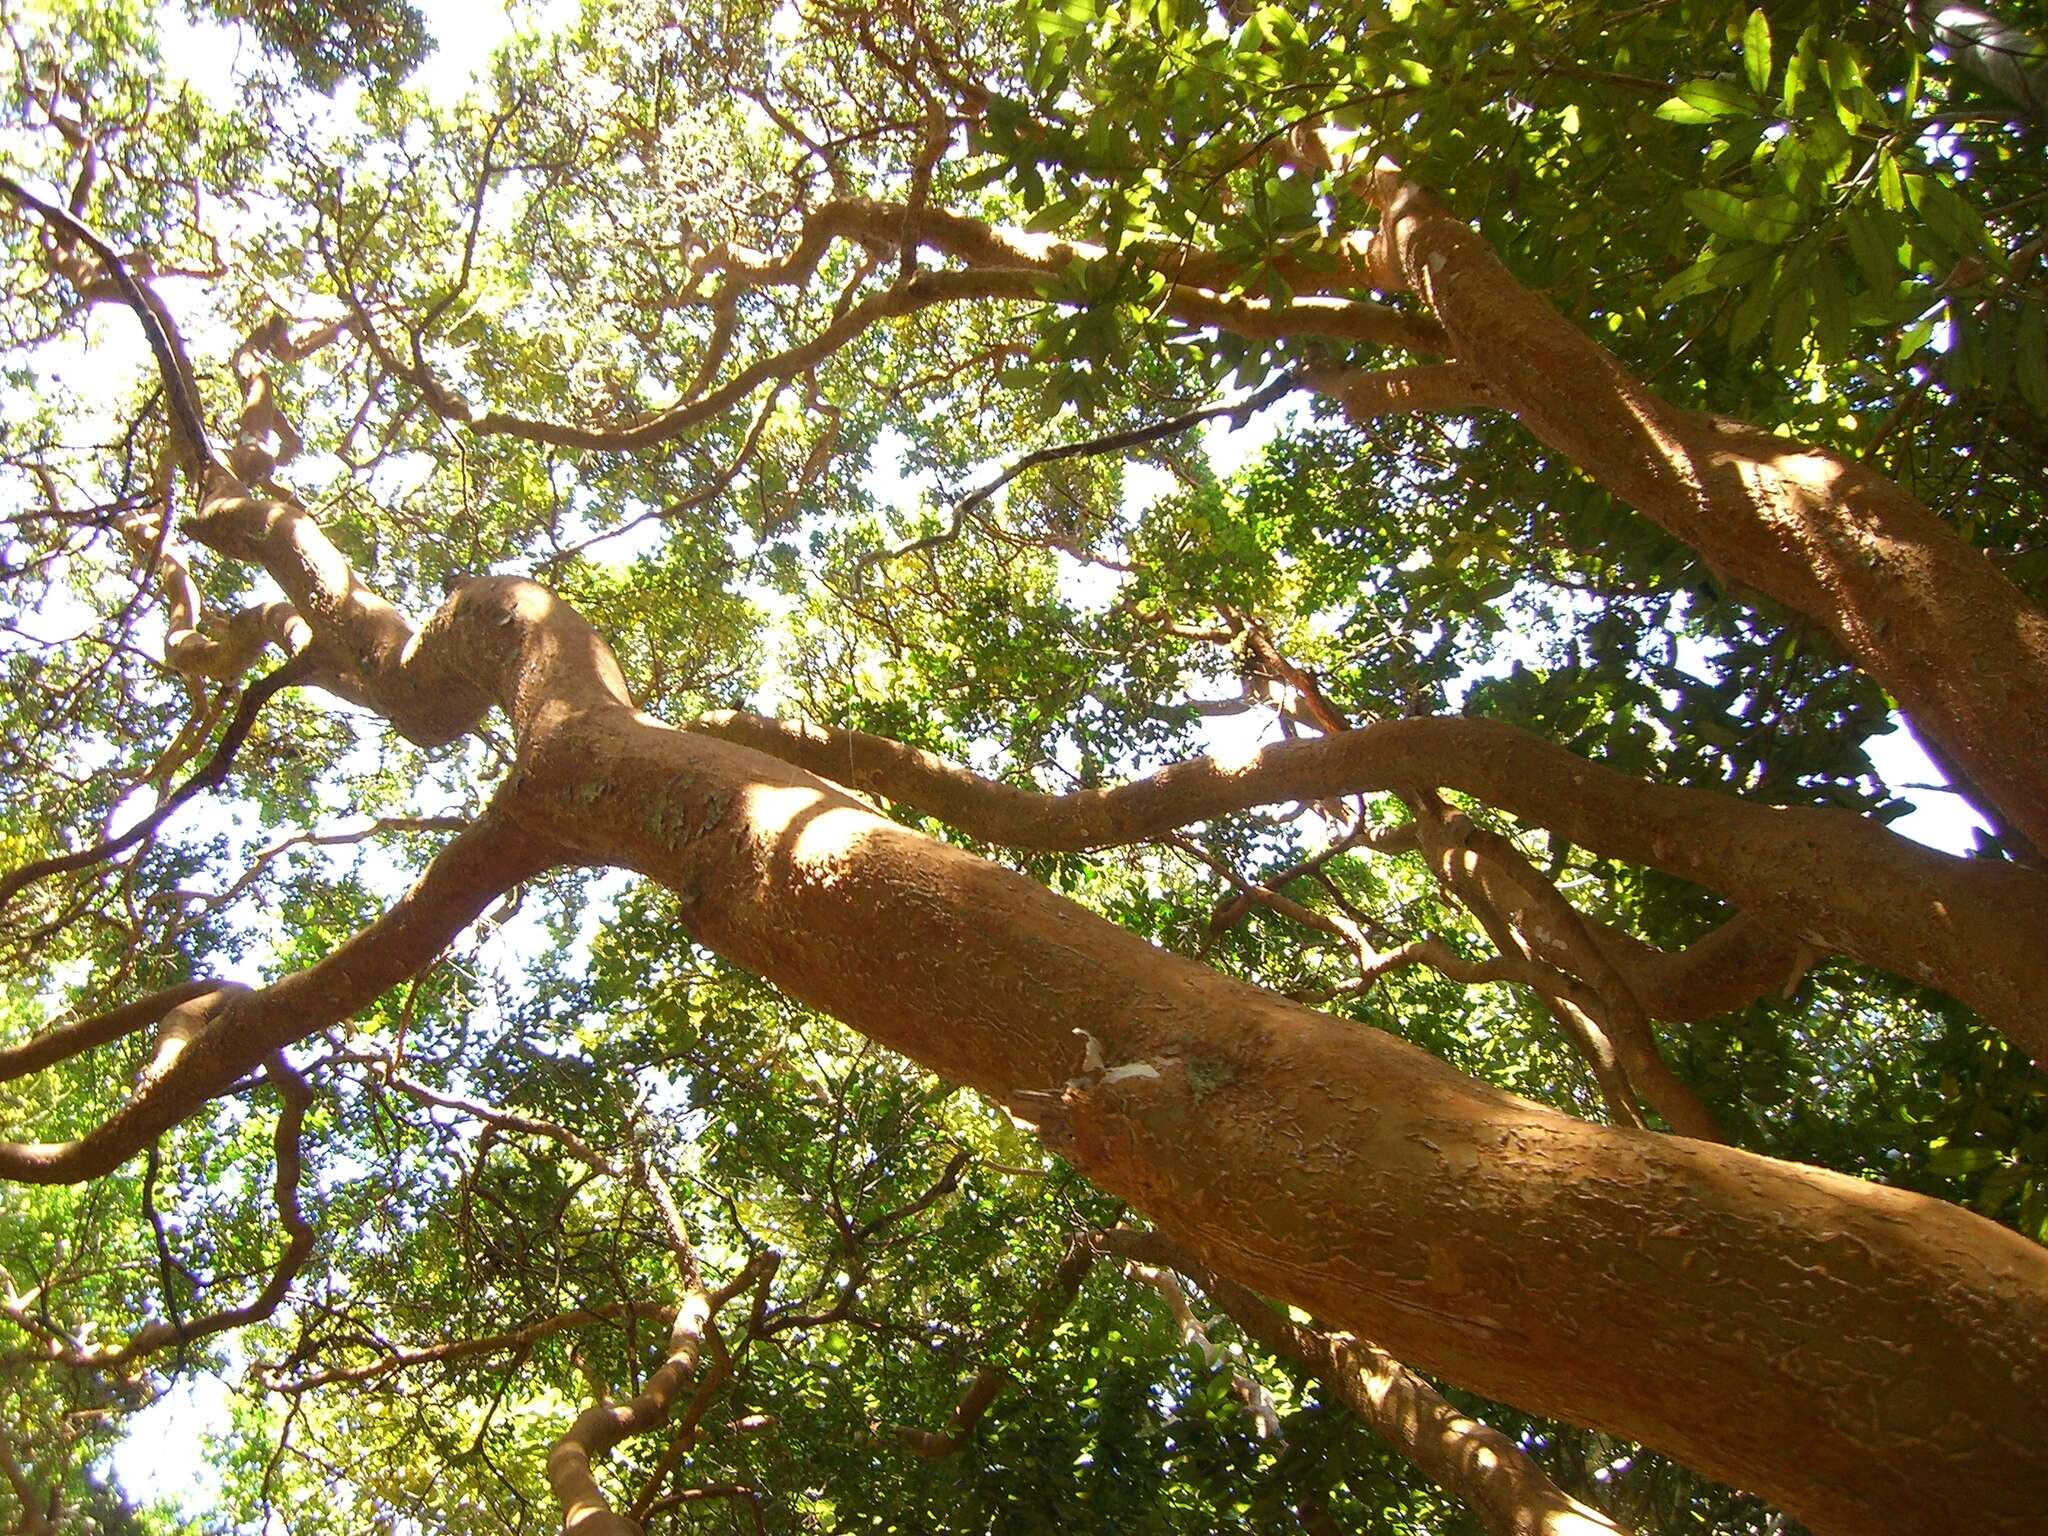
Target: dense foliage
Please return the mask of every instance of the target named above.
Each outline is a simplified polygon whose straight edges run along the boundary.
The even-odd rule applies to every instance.
[[[1170,314],[1160,251],[1208,252],[1247,301],[1310,295],[1371,217],[1345,176],[1275,152],[1301,124],[1333,123],[1388,151],[1490,239],[1510,268],[1666,395],[1858,456],[1917,493],[2041,602],[2048,401],[2048,125],[1880,5],[1457,0],[1201,8],[1187,0],[940,6],[587,3],[526,18],[467,87],[412,73],[461,8],[217,4],[202,13],[50,0],[10,15],[0,166],[110,239],[175,313],[211,415],[234,419],[237,345],[271,318],[350,325],[269,374],[304,448],[279,473],[370,582],[420,618],[466,573],[533,574],[614,643],[641,707],[666,719],[742,707],[888,735],[1019,784],[1066,790],[1333,724],[1462,711],[1515,723],[1640,778],[1897,818],[1938,791],[1883,781],[1869,751],[1900,726],[1890,699],[1810,622],[1728,579],[1496,412],[1354,421],[1287,384],[1378,355],[1372,341],[1235,335]],[[132,1411],[216,1374],[234,1395],[193,1483],[218,1529],[547,1530],[547,1448],[593,1396],[628,1392],[658,1357],[676,1295],[672,1197],[713,1286],[771,1250],[781,1263],[720,1315],[731,1370],[692,1425],[619,1448],[619,1502],[720,1530],[1477,1530],[1300,1372],[1213,1323],[1218,1360],[1183,1337],[1159,1294],[1098,1259],[1068,1304],[1055,1275],[1073,1239],[1125,1216],[1012,1120],[689,944],[675,895],[608,875],[537,880],[376,1009],[291,1051],[309,1088],[297,1198],[317,1238],[275,1311],[245,1327],[100,1368],[62,1356],[256,1295],[287,1241],[272,1183],[286,1079],[259,1075],[104,1180],[6,1192],[0,1222],[0,1435],[19,1529],[178,1529],[101,1486]],[[132,823],[207,759],[246,683],[171,671],[149,528],[170,417],[134,318],[53,263],[50,227],[16,207],[0,223],[6,411],[0,434],[0,870],[85,846]],[[227,783],[115,858],[12,892],[0,912],[0,1038],[197,976],[259,982],[307,965],[379,913],[506,773],[511,747],[496,729],[428,751],[326,693],[283,691],[264,707]],[[1431,935],[1475,961],[1499,940],[1413,857],[1365,846],[1404,813],[1391,795],[1250,814],[1098,855],[990,853],[1166,947],[1400,1035],[1487,1081],[1590,1119],[1612,1111],[1539,995],[1409,967],[1360,983],[1361,959]],[[1835,957],[1739,1009],[1660,1030],[1670,1065],[1738,1145],[1952,1199],[2048,1238],[2048,1092],[2022,1052],[1939,992]],[[910,257],[845,240],[778,282],[733,277],[790,257],[806,212],[835,197],[940,209],[1049,238],[1037,292],[910,304]],[[1559,1484],[1648,1531],[1786,1530],[1760,1503],[1608,1437],[1459,1397],[1530,1448]],[[1594,918],[1676,950],[1727,915],[1719,898],[1470,806]],[[56,1141],[102,1119],[148,1056],[141,1036],[0,1087],[8,1135]],[[952,1455],[920,1455],[896,1426],[942,1430],[971,1377],[998,1364],[1011,1379]],[[209,612],[273,596],[246,564],[188,551]],[[644,445],[615,430],[680,398],[705,407]],[[790,365],[788,350],[867,307],[874,321]],[[1994,818],[1976,857],[2028,856]]]

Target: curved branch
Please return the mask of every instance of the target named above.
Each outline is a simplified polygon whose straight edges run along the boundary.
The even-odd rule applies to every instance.
[[[735,1297],[773,1274],[780,1257],[770,1253],[756,1255],[727,1285],[709,1294],[699,1285],[686,1285],[673,1325],[666,1358],[635,1396],[623,1403],[600,1402],[583,1411],[549,1453],[546,1476],[562,1508],[564,1530],[580,1536],[641,1536],[640,1524],[616,1513],[594,1477],[593,1464],[626,1438],[663,1423],[681,1390],[696,1372],[699,1358],[718,1311]]]
[[[1700,555],[1722,576],[1748,584],[1823,625],[1845,652],[1895,697],[1918,728],[1950,754],[2038,851],[2048,850],[2048,620],[1980,549],[1958,537],[1912,494],[1851,458],[1738,421],[1673,406],[1510,273],[1481,235],[1397,169],[1383,165],[1354,177],[1382,218],[1366,254],[1376,287],[1419,295],[1446,330],[1453,350],[1533,435]]]
[[[1429,784],[1463,792],[1604,856],[1665,870],[1713,889],[1750,913],[1782,924],[1816,950],[1838,951],[1943,988],[1975,1007],[2040,1060],[2048,1061],[2048,1023],[2038,1004],[2048,992],[2048,877],[2002,861],[1961,859],[1926,848],[1845,810],[1761,805],[1709,790],[1640,782],[1510,725],[1478,718],[1418,717],[1266,747],[1240,762],[1190,759],[1131,783],[1055,796],[987,779],[919,750],[863,733],[722,711],[687,723],[684,728],[749,746],[848,786],[912,806],[979,840],[1060,852],[1156,840],[1176,828],[1264,805]]]
[[[336,1366],[294,1377],[267,1379],[270,1390],[295,1395],[330,1385],[360,1383],[419,1366],[492,1354],[524,1351],[544,1339],[599,1323],[618,1323],[632,1318],[672,1324],[677,1310],[673,1303],[624,1301],[573,1310],[495,1334],[393,1350],[383,1358],[359,1366]]]
[[[379,1080],[424,1106],[447,1108],[504,1132],[535,1136],[555,1142],[574,1159],[600,1174],[617,1175],[620,1170],[573,1132],[557,1124],[458,1095],[443,1093],[395,1072],[389,1060],[380,1060]]]
[[[1240,427],[1249,416],[1299,387],[1295,378],[1284,376],[1241,400],[1203,407],[1165,419],[1078,441],[1041,448],[1022,455],[989,481],[955,500],[947,529],[915,539],[897,547],[874,551],[863,557],[853,572],[856,581],[876,564],[891,562],[957,539],[971,514],[1006,486],[1031,469],[1054,462],[1118,452],[1177,436],[1209,421],[1227,418]]]
[[[155,810],[124,832],[83,849],[35,861],[0,877],[0,910],[26,886],[52,875],[87,868],[108,860],[152,834],[177,810],[196,795],[224,783],[239,750],[264,704],[281,689],[308,680],[318,663],[311,651],[302,651],[247,688],[217,748],[206,764],[170,794]]]
[[[187,1321],[156,1319],[144,1324],[122,1346],[106,1349],[88,1349],[49,1339],[41,1357],[64,1365],[114,1372],[172,1345],[183,1346],[263,1320],[273,1315],[313,1249],[317,1233],[305,1216],[298,1197],[303,1168],[301,1141],[305,1118],[313,1097],[311,1090],[281,1052],[273,1052],[266,1065],[267,1075],[283,1103],[273,1138],[275,1161],[273,1197],[288,1242],[264,1285],[249,1302]]]
[[[1100,1236],[1104,1250],[1180,1272],[1197,1285],[1258,1345],[1316,1378],[1396,1452],[1436,1484],[1469,1506],[1492,1536],[1622,1536],[1625,1528],[1561,1491],[1512,1438],[1456,1409],[1422,1378],[1373,1345],[1345,1334],[1331,1334],[1292,1322],[1249,1289],[1214,1274],[1161,1234],[1117,1228]]]
[[[1456,814],[1417,817],[1420,845],[1439,879],[1467,898],[1503,951],[1518,950],[1535,962],[1556,967],[1585,984],[1585,997],[1553,996],[1550,1004],[1568,1030],[1589,1029],[1607,1044],[1634,1094],[1660,1113],[1677,1133],[1709,1141],[1729,1140],[1715,1116],[1674,1072],[1658,1048],[1644,1004],[1605,948],[1595,942],[1579,910],[1505,838]]]
[[[156,1024],[180,1005],[222,989],[225,983],[203,979],[184,982],[83,1020],[57,1025],[18,1045],[0,1050],[0,1082],[10,1081],[44,1069]]]
[[[1112,256],[1101,247],[999,228],[955,213],[859,199],[841,199],[812,210],[790,255],[777,261],[721,246],[704,259],[701,271],[725,276],[722,304],[734,289],[799,284],[810,278],[835,238],[912,254],[918,244],[964,263],[960,268],[914,270],[839,311],[815,336],[748,364],[712,388],[702,369],[676,403],[620,425],[600,426],[552,421],[501,411],[477,413],[427,370],[398,358],[377,336],[358,303],[358,326],[388,372],[411,383],[435,413],[486,435],[508,435],[555,446],[600,451],[623,451],[657,446],[726,411],[767,382],[785,380],[809,370],[875,325],[939,303],[991,298],[1047,303],[1073,264],[1135,260],[1169,278],[1159,311],[1187,325],[1258,339],[1328,338],[1433,354],[1447,350],[1442,330],[1428,318],[1354,296],[1306,292],[1283,304],[1228,290],[1241,269],[1219,257],[1206,260],[1182,247],[1136,242]]]
[[[448,842],[409,891],[385,914],[317,963],[256,991],[227,987],[188,999],[162,1017],[154,1060],[126,1102],[91,1132],[67,1142],[0,1142],[0,1177],[31,1183],[75,1183],[107,1173],[280,1050],[354,1014],[383,992],[420,970],[506,890],[563,860],[562,850],[499,817],[487,816]]]
[[[216,462],[197,401],[197,391],[168,327],[158,309],[117,252],[69,210],[40,199],[9,177],[0,174],[0,192],[33,211],[66,236],[86,245],[105,266],[123,301],[136,313],[158,366],[177,423],[195,468]]]

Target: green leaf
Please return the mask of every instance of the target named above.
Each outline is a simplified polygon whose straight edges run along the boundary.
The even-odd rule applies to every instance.
[[[1718,286],[1714,279],[1714,270],[1718,257],[1710,255],[1695,262],[1666,281],[1651,297],[1648,307],[1654,310],[1710,290]]]
[[[1682,201],[1694,217],[1712,232],[1729,238],[1747,240],[1750,236],[1749,225],[1743,200],[1729,193],[1713,189],[1694,189],[1684,192]]]
[[[2015,355],[2016,379],[2021,396],[2037,414],[2048,418],[2048,323],[2040,306],[2031,305],[2022,312],[2017,336]]]
[[[1832,261],[1823,251],[1817,256],[1813,270],[1811,291],[1815,337],[1823,359],[1827,361],[1841,361],[1850,355],[1850,322],[1847,295]]]
[[[1686,123],[1702,123],[1721,117],[1735,115],[1754,115],[1760,106],[1751,94],[1729,82],[1713,79],[1696,79],[1681,85],[1676,95],[1659,106],[1657,116],[1665,120]]]
[[[1776,244],[1784,242],[1800,228],[1802,209],[1797,200],[1781,193],[1746,201],[1718,189],[1690,189],[1682,195],[1686,208],[1712,232],[1730,238]]]
[[[1803,208],[1798,200],[1787,195],[1777,194],[1750,200],[1744,207],[1752,238],[1768,243],[1781,243],[1797,232],[1803,221]]]
[[[1873,292],[1888,295],[1896,286],[1900,273],[1896,252],[1896,238],[1888,241],[1883,227],[1890,222],[1864,210],[1854,210],[1842,216],[1841,222],[1849,248],[1865,283]]]
[[[1931,227],[1947,241],[1957,255],[1979,255],[1992,252],[1995,247],[1981,216],[1974,207],[1937,178],[1929,177],[1917,200],[1918,209],[1927,219]]]
[[[1801,359],[1808,326],[1811,295],[1807,284],[1789,279],[1783,286],[1773,318],[1771,346],[1772,360],[1782,366],[1792,366]]]
[[[1025,227],[1029,232],[1044,233],[1056,230],[1080,213],[1087,205],[1088,200],[1083,194],[1074,194],[1059,199],[1046,205],[1027,221]]]
[[[1896,158],[1887,151],[1881,151],[1878,182],[1881,202],[1888,211],[1901,212],[1906,208],[1907,202],[1903,176]]]
[[[1948,320],[1950,340],[1943,373],[1943,384],[1956,391],[1967,391],[1984,382],[1985,349],[1982,328],[1966,307],[1951,298],[1944,307],[1944,317]]]
[[[1830,39],[1825,49],[1824,71],[1837,115],[1845,128],[1854,131],[1866,120],[1882,120],[1887,114],[1864,82],[1861,63],[1854,49],[1841,39]]]
[[[1819,89],[1819,30],[1817,25],[1810,25],[1801,34],[1788,61],[1782,87],[1782,100],[1785,114],[1795,117],[1803,115],[1802,102],[1804,97]]]
[[[1770,27],[1764,10],[1760,7],[1751,12],[1744,29],[1742,47],[1746,76],[1751,90],[1760,96],[1767,90],[1772,68]]]
[[[1761,271],[1772,259],[1769,247],[1757,244],[1746,244],[1732,251],[1717,253],[1704,257],[1668,280],[1653,296],[1647,307],[1658,309],[1682,299],[1719,288],[1738,286]]]
[[[1687,125],[1699,125],[1713,121],[1715,115],[1696,108],[1679,97],[1674,96],[1665,100],[1656,110],[1655,115],[1660,120]]]
[[[1729,330],[1731,345],[1738,350],[1746,348],[1759,332],[1771,312],[1771,303],[1776,281],[1760,279],[1750,289],[1736,309],[1730,321]],[[1774,260],[1773,272],[1777,264]]]
[[[1901,337],[1894,354],[1896,362],[1903,363],[1916,354],[1931,341],[1938,317],[1930,314],[1908,329]]]
[[[1968,1175],[1996,1166],[2000,1160],[1998,1150],[1989,1147],[1969,1145],[1959,1146],[1950,1145],[1939,1148],[1931,1152],[1928,1158],[1929,1171],[1938,1175],[1952,1177]]]

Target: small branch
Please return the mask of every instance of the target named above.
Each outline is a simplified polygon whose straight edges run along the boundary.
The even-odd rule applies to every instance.
[[[279,1052],[272,1054],[266,1066],[267,1077],[283,1101],[273,1139],[275,1162],[273,1197],[288,1242],[263,1287],[249,1302],[186,1322],[179,1319],[173,1304],[170,1319],[146,1322],[122,1346],[92,1350],[51,1339],[42,1352],[43,1358],[65,1365],[114,1373],[172,1344],[183,1346],[269,1318],[283,1301],[290,1284],[310,1256],[317,1234],[304,1215],[298,1196],[303,1167],[301,1143],[305,1117],[314,1096],[302,1077]],[[0,1301],[0,1313],[26,1327],[18,1308]]]
[[[124,302],[137,314],[156,360],[180,430],[186,441],[195,469],[217,462],[210,446],[193,382],[181,362],[162,320],[121,256],[71,211],[38,198],[8,176],[0,175],[0,191],[34,212],[65,235],[86,245],[104,263]]]
[[[1432,1481],[1468,1505],[1492,1536],[1625,1536],[1624,1528],[1561,1491],[1511,1437],[1457,1410],[1419,1376],[1375,1346],[1344,1333],[1331,1333],[1294,1323],[1246,1288],[1215,1274],[1162,1234],[1119,1228],[1100,1235],[1102,1249],[1133,1261],[1149,1284],[1160,1269],[1174,1269],[1202,1288],[1246,1336],[1280,1359],[1308,1372],[1396,1452]]]
[[[969,1441],[977,1424],[1012,1377],[1004,1366],[990,1363],[977,1372],[962,1392],[943,1429],[935,1431],[907,1425],[877,1426],[924,1460],[937,1460],[959,1453]],[[1097,1256],[1092,1234],[1081,1233],[1071,1238],[1044,1296],[1021,1330],[1021,1341],[1028,1347],[1038,1345],[1072,1306]]]
[[[206,764],[183,783],[150,814],[123,833],[87,848],[24,865],[0,879],[0,910],[26,886],[49,876],[90,867],[112,858],[152,834],[185,803],[201,792],[219,787],[226,779],[236,756],[263,705],[282,688],[307,680],[316,667],[312,652],[302,651],[248,687],[218,747]]]
[[[873,565],[889,563],[958,539],[970,515],[1005,487],[1029,470],[1049,463],[1113,453],[1174,437],[1212,420],[1228,418],[1238,427],[1251,415],[1300,386],[1292,376],[1284,376],[1242,400],[1215,404],[1159,421],[1079,441],[1035,450],[1019,457],[993,479],[955,501],[948,526],[940,532],[924,536],[894,548],[871,552],[863,557],[852,574],[856,584]]]
[[[385,1357],[360,1366],[336,1366],[296,1377],[269,1379],[266,1384],[275,1392],[296,1395],[330,1385],[361,1383],[415,1367],[494,1354],[526,1351],[542,1340],[599,1323],[616,1324],[633,1318],[672,1324],[677,1310],[673,1303],[619,1302],[557,1314],[501,1333],[391,1350]]]

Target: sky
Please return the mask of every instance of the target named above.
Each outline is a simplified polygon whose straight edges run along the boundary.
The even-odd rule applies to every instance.
[[[154,1406],[131,1419],[128,1438],[111,1456],[112,1470],[129,1497],[144,1502],[168,1499],[195,1522],[209,1510],[219,1489],[202,1456],[205,1439],[226,1430],[229,1389],[212,1375],[185,1379]],[[574,0],[505,5],[485,0],[420,0],[439,46],[412,81],[441,100],[454,99],[521,22],[550,28],[575,16]],[[1901,721],[1899,728],[1869,744],[1876,772],[1916,808],[1893,829],[1948,852],[1967,852],[1979,820],[1942,784],[1942,776]],[[231,93],[238,46],[234,33],[215,25],[183,22],[167,10],[165,48],[168,65],[210,96]],[[86,350],[57,364],[86,378],[147,365],[140,337],[121,314],[96,318]],[[1212,422],[1204,430],[1204,447],[1219,473],[1227,475],[1252,457],[1299,407],[1284,404],[1259,413],[1241,428]],[[1210,719],[1205,748],[1234,757],[1279,737],[1277,723],[1264,713]],[[1069,599],[1092,607],[1114,599],[1116,574],[1070,561],[1063,568],[1062,587]],[[881,498],[911,502],[929,490],[895,472],[885,452],[870,466],[869,485]],[[1167,489],[1162,472],[1141,468],[1129,477],[1126,500],[1139,505]],[[43,625],[54,634],[85,615],[83,611],[44,614]],[[337,114],[352,110],[350,90],[344,85],[333,104]],[[1696,670],[1707,659],[1695,648],[1680,663]],[[1498,663],[1503,672],[1518,658],[1511,647]],[[610,557],[630,556],[631,544],[622,544]],[[1532,639],[1523,661],[1539,661]]]

